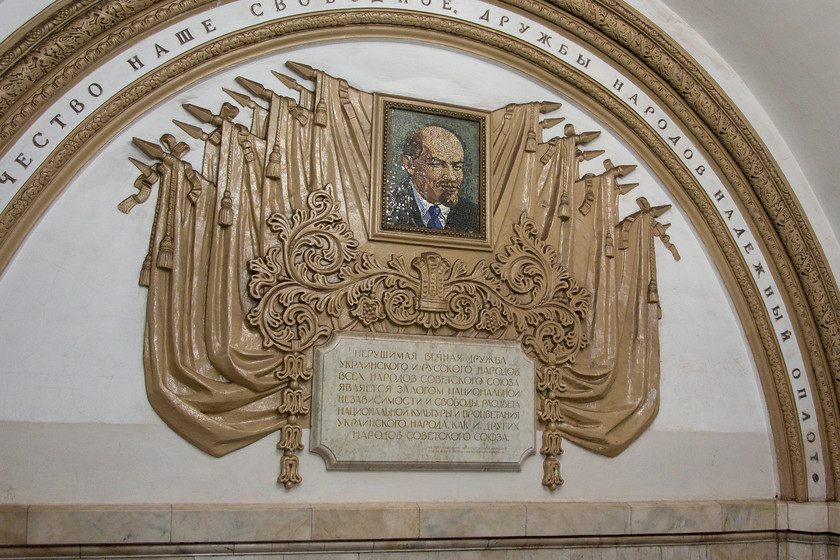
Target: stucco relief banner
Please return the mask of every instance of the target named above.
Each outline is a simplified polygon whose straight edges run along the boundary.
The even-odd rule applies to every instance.
[[[311,409],[312,352],[335,331],[392,332],[520,341],[526,354],[537,362],[537,414],[543,426],[544,484],[553,490],[560,485],[560,435],[603,455],[616,456],[650,424],[659,409],[659,308],[653,241],[658,238],[679,258],[659,218],[670,206],[654,207],[639,197],[639,211],[619,220],[617,199],[636,187],[616,182],[636,166],[616,166],[606,159],[603,174],[580,177],[579,163],[603,153],[583,149],[599,132],[579,132],[568,122],[561,135],[540,143],[535,134],[560,122],[559,118],[540,119],[559,108],[559,102],[511,104],[488,114],[488,179],[479,165],[468,167],[490,185],[492,205],[485,230],[498,232],[491,254],[466,243],[443,255],[426,249],[438,249],[443,234],[466,235],[479,229],[448,230],[431,220],[452,221],[461,207],[478,208],[463,196],[465,151],[472,149],[451,123],[418,121],[401,146],[409,188],[407,208],[422,196],[429,207],[403,240],[394,234],[387,242],[370,243],[370,154],[383,152],[372,95],[306,65],[290,62],[286,65],[312,84],[311,92],[286,75],[282,81],[300,93],[296,99],[280,95],[244,77],[236,79],[253,95],[269,104],[265,109],[246,94],[230,93],[240,104],[253,110],[250,128],[232,121],[239,109],[225,102],[218,113],[188,104],[184,109],[214,131],[179,122],[180,127],[206,142],[201,172],[181,159],[188,148],[166,133],[158,143],[136,138],[135,145],[158,164],[135,162],[142,172],[134,183],[140,192],[120,203],[124,212],[146,199],[153,184],[159,183],[155,223],[139,282],[149,286],[145,352],[148,396],[154,407],[176,431],[205,451],[220,455],[248,444],[270,431],[281,430],[280,448],[284,450],[280,481],[289,486],[301,482],[295,452],[302,449],[301,428]],[[403,244],[422,245],[414,258]],[[443,208],[442,216],[434,217],[430,207]]]

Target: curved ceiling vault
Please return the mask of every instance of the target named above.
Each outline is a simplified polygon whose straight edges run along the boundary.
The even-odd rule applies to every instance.
[[[678,44],[625,3],[617,0],[506,0],[497,6],[549,30],[555,38],[512,32],[487,17],[467,21],[462,17],[422,8],[432,3],[418,0],[417,8],[392,9],[374,3],[366,9],[321,8],[292,17],[263,15],[274,2],[240,2],[255,17],[249,29],[210,37],[194,47],[183,40],[178,55],[144,69],[123,90],[107,92],[89,76],[131,46],[179,21],[220,9],[217,1],[89,0],[57,3],[10,37],[0,62],[0,148],[3,154],[0,182],[17,190],[0,216],[0,266],[5,267],[39,217],[91,156],[124,126],[161,99],[219,69],[264,54],[267,49],[315,43],[337,37],[404,37],[446,45],[502,62],[569,95],[597,115],[635,147],[680,202],[708,248],[740,316],[758,368],[767,403],[776,450],[782,499],[834,499],[840,475],[840,428],[837,399],[840,382],[840,301],[832,273],[815,234],[783,173],[751,125],[707,73]],[[87,95],[84,115],[78,104],[69,108],[82,116],[54,138],[43,133],[39,123],[53,116],[49,109],[69,95]],[[586,55],[564,59],[562,37],[567,37],[627,78],[601,79],[587,73]],[[782,331],[758,266],[774,277],[791,328]],[[802,424],[801,391],[812,394],[818,427],[815,431]],[[755,236],[757,247],[745,248],[730,220],[737,213]],[[725,187],[710,192],[707,182],[713,174]],[[659,112],[649,111],[638,99],[650,97]],[[790,339],[797,346],[795,361],[784,344]],[[813,467],[813,444],[825,461]],[[135,72],[144,64],[121,59]],[[33,145],[44,150],[39,159],[30,155]],[[28,142],[27,153],[18,149]]]

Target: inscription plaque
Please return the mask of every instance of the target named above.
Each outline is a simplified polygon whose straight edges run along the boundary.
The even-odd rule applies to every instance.
[[[311,449],[325,459],[328,468],[349,469],[520,470],[522,460],[535,452],[534,362],[523,353],[518,342],[455,339],[438,337],[352,333],[336,333],[328,344],[316,350],[313,390]]]

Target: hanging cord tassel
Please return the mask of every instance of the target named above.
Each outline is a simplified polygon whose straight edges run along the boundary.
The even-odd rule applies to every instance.
[[[654,239],[651,237],[649,248],[649,259],[650,281],[648,287],[648,302],[659,304],[659,299],[656,278],[656,267]],[[645,216],[646,219],[653,221],[653,217]]]
[[[172,237],[167,233],[162,240],[159,246],[158,255],[156,265],[158,268],[166,270],[171,270],[174,258],[174,250]]]
[[[163,193],[162,182],[158,191],[158,197],[156,201],[152,230],[150,234],[150,238],[147,253],[142,264],[138,282],[140,286],[149,287],[150,282],[152,255],[154,243],[156,237],[157,227],[161,206]],[[148,185],[150,195],[152,185],[158,180],[159,176],[156,171],[157,165],[153,168],[149,166],[149,178],[154,172],[154,180],[144,181]],[[126,203],[131,197],[122,203]],[[131,208],[135,205],[131,203]]]
[[[177,181],[177,163],[170,165],[170,175],[168,183],[167,203],[165,223],[165,234],[159,245],[156,266],[161,269],[171,270],[174,259],[173,229],[174,229],[173,219],[175,202],[175,193]]]
[[[162,200],[164,194],[163,183],[161,182],[158,188],[158,197],[156,202],[152,230],[150,236],[149,244],[147,254],[143,261],[138,282],[140,286],[149,287],[150,283],[152,255],[154,244],[157,234],[158,221],[160,215]],[[157,163],[154,168],[158,170]]]
[[[647,295],[648,299],[648,303],[655,304],[659,304],[659,299],[656,280],[652,278],[648,286],[648,291]]]
[[[530,153],[535,153],[537,149],[537,142],[535,130],[532,126],[528,133],[525,148],[525,152]]]
[[[230,183],[232,174],[230,168],[233,151],[232,149],[228,155],[227,170],[227,179],[225,185],[225,190],[220,205],[219,219],[218,222],[221,227],[230,227],[233,223],[233,212],[232,197],[230,189]]]
[[[605,254],[607,258],[614,258],[615,254],[614,240],[612,235],[609,231],[606,236],[605,243]]]
[[[571,216],[569,203],[565,185],[564,186],[564,190],[561,196],[559,205],[558,210],[558,218],[564,221],[568,220]]]
[[[233,216],[232,199],[230,190],[226,188],[221,203],[221,207],[219,217],[219,226],[228,227],[233,224]]]
[[[557,216],[560,220],[565,221],[569,220],[571,216],[569,196],[568,188],[569,189],[568,182],[561,177],[561,181],[563,182],[562,189],[557,212]]]
[[[319,86],[319,100],[316,106],[314,121],[314,125],[324,127],[327,125],[327,114],[326,105],[324,101],[325,89],[326,89],[325,84],[326,81],[323,76],[318,76]]]
[[[138,284],[143,287],[149,287],[150,283],[151,267],[151,252],[149,252],[144,259],[141,268]]]
[[[275,100],[279,105],[280,114],[277,118],[277,124],[278,128],[275,132],[274,136],[274,144],[268,158],[268,162],[265,168],[265,177],[268,179],[279,180],[282,176],[282,157],[277,136],[281,131],[282,127],[281,127],[283,103]]]
[[[282,157],[277,145],[275,145],[269,156],[269,160],[266,169],[265,174],[267,178],[276,180],[282,178],[282,169],[281,167]]]
[[[315,114],[314,123],[317,126],[325,127],[327,123],[326,107],[325,103],[322,98],[317,105]]]

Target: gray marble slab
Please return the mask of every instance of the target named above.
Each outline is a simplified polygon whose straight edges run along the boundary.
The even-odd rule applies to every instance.
[[[310,449],[324,458],[328,468],[359,470],[377,469],[498,470],[520,470],[522,461],[535,452],[535,423],[534,362],[526,356],[517,342],[369,333],[336,333],[327,344],[316,350]]]

